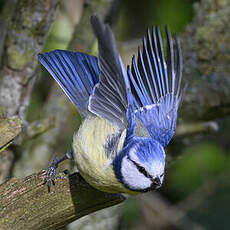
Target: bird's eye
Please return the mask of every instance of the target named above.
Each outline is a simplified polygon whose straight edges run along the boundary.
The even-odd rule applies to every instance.
[[[149,178],[151,178],[151,177],[143,166],[139,165],[138,163],[134,161],[129,158],[130,161],[134,163],[133,164],[137,167],[138,171],[144,175]]]
[[[146,171],[144,167],[140,166],[139,165],[138,169],[140,172],[144,174]]]
[[[144,167],[137,164],[136,163],[136,167],[137,167],[139,172],[146,176],[146,177],[151,178],[151,177],[148,173]]]
[[[164,174],[163,172],[160,176],[161,179],[164,175]]]

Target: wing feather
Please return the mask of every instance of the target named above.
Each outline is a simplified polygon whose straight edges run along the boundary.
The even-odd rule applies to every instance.
[[[121,58],[117,50],[114,36],[110,27],[104,24],[100,19],[95,16],[91,16],[91,23],[95,34],[98,40],[99,58],[99,69],[100,67],[99,83],[95,86],[92,94],[89,100],[89,110],[95,114],[108,120],[118,126],[122,131],[127,125],[127,121],[126,114],[128,106],[128,78]]]
[[[163,44],[159,28],[154,26],[151,35],[149,29],[147,32],[147,43],[145,37],[143,40],[143,52],[138,48],[138,53],[137,64],[134,56],[132,59],[131,71],[129,66],[127,71],[131,87],[131,91],[134,97],[133,104],[135,108],[135,113],[137,117],[148,131],[151,137],[161,143],[165,147],[169,142],[174,134],[176,126],[177,115],[178,109],[182,101],[185,88],[181,91],[182,73],[182,55],[180,45],[178,39],[175,37],[175,54],[174,54],[173,41],[168,28],[166,28],[167,56],[167,62],[166,62],[164,53]],[[177,58],[175,63],[174,56]]]
[[[92,92],[94,87],[99,80],[99,69],[98,62],[96,57],[85,54],[79,52],[75,52],[60,50],[55,50],[48,53],[38,54],[38,57],[43,66],[47,69],[73,103],[82,115],[84,117],[87,113],[87,109],[89,97]]]

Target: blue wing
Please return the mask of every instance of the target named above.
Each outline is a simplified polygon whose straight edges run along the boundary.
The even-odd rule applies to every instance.
[[[88,104],[89,98],[92,93],[94,86],[98,83],[99,79],[99,70],[98,61],[96,57],[85,54],[79,52],[75,52],[60,50],[56,50],[48,53],[38,54],[38,57],[43,66],[45,67],[57,82],[79,111],[81,115],[85,115],[88,108]]]
[[[148,131],[151,137],[159,142],[164,147],[168,144],[174,134],[176,126],[178,108],[179,108],[182,101],[185,88],[181,90],[182,70],[182,55],[180,45],[178,39],[175,37],[176,51],[174,55],[173,42],[169,31],[166,27],[167,47],[167,62],[165,61],[163,46],[160,32],[158,27],[153,28],[151,33],[149,29],[147,32],[147,42],[144,36],[143,43],[143,52],[139,47],[137,63],[134,56],[132,59],[132,66],[127,68],[128,76],[130,81],[131,89],[134,99],[133,105],[135,109],[136,116],[140,119],[144,126]],[[174,68],[176,65],[176,71]]]
[[[126,127],[128,123],[126,115],[128,106],[128,90],[129,86],[127,73],[121,58],[117,50],[114,36],[110,27],[106,25],[99,19],[95,16],[91,16],[91,23],[95,34],[98,40],[99,54],[99,58],[78,52],[74,52],[59,50],[51,51],[51,52],[38,55],[39,60],[55,79],[79,111],[81,115],[84,115],[87,110],[95,114],[112,122],[122,130]]]

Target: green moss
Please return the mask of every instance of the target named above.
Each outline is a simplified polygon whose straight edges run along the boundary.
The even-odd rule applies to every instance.
[[[12,44],[12,45],[9,46],[8,51],[8,66],[13,69],[22,70],[26,67],[27,64],[31,62],[32,58],[33,58],[34,52],[33,50],[27,50],[22,52],[22,50],[18,50],[16,46]]]
[[[0,105],[0,119],[3,119],[7,117],[7,113],[6,108]]]
[[[197,41],[204,40],[210,40],[212,39],[211,35],[211,31],[209,27],[207,26],[201,26],[201,28],[200,26],[196,32],[195,37],[195,38]]]

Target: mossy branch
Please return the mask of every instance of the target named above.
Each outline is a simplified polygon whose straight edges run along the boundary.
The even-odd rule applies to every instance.
[[[0,119],[0,152],[4,150],[21,131],[21,122],[19,118],[20,117],[15,116],[14,117],[2,119]]]
[[[181,115],[188,121],[209,121],[229,116],[230,112],[230,79],[229,75],[230,71],[229,59],[230,47],[230,42],[229,38],[230,34],[230,28],[226,26],[230,19],[230,2],[217,0],[218,1],[203,0],[194,4],[194,17],[192,22],[186,27],[186,31],[180,36],[181,40],[184,60],[184,78],[188,80],[189,86],[185,94],[185,99],[183,103]]]
[[[56,185],[51,188],[51,192],[48,194],[47,186],[43,183],[45,175],[45,171],[41,171],[41,172],[34,174],[22,179],[13,178],[0,186],[0,223],[1,229],[9,229],[13,230],[20,229],[31,229],[35,230],[50,229],[57,229],[81,217],[101,209],[118,204],[124,201],[125,199],[122,195],[105,193],[95,189],[85,182],[79,174],[75,173],[69,176],[62,173],[57,175]]]

